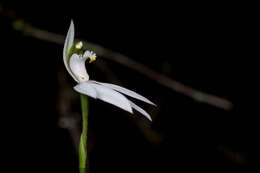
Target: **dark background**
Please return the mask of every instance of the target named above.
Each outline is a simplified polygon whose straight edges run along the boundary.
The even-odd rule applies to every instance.
[[[71,89],[75,84],[65,70],[62,58],[63,46],[27,36],[12,27],[12,19],[4,14],[8,11],[14,11],[17,18],[21,18],[36,27],[52,32],[65,35],[68,29],[70,20],[75,20],[76,37],[85,39],[126,55],[158,72],[192,87],[227,99],[234,104],[232,111],[227,111],[208,105],[197,102],[192,99],[167,88],[130,69],[100,57],[92,64],[87,67],[91,78],[100,81],[116,83],[138,92],[158,104],[157,109],[136,101],[150,113],[154,121],[150,123],[138,114],[131,116],[127,113],[100,101],[89,99],[89,156],[91,172],[184,172],[188,171],[213,172],[227,171],[238,172],[259,171],[258,148],[258,126],[253,82],[257,80],[254,70],[252,48],[251,15],[246,5],[234,3],[204,4],[177,3],[165,4],[161,2],[148,3],[120,2],[115,3],[98,1],[70,2],[43,1],[25,2],[0,1],[2,6],[0,31],[1,37],[1,112],[0,125],[1,131],[0,164],[1,172],[11,172],[15,169],[33,172],[37,171],[78,172],[78,160],[69,131],[61,127],[59,123],[60,113],[59,104],[62,87],[59,82],[59,78],[66,79],[67,86],[77,98],[70,104],[73,112],[80,113],[79,96]],[[119,81],[112,81],[95,65],[103,61],[116,76]],[[159,139],[153,141],[152,132],[158,133]],[[148,127],[148,133],[142,131],[142,125]]]

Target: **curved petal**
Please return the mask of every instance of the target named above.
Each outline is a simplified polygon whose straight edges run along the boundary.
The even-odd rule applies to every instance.
[[[69,62],[69,66],[73,74],[77,79],[80,82],[85,82],[89,80],[89,76],[86,70],[85,64],[86,58],[84,58],[76,54],[73,54],[70,59]]]
[[[116,91],[113,90],[104,86],[93,83],[88,81],[89,82],[84,82],[87,83],[94,88],[97,92],[97,98],[101,100],[116,106],[131,113],[133,113],[132,108],[130,104],[128,99],[124,96]]]
[[[120,86],[112,84],[99,82],[95,81],[91,81],[96,83],[112,89],[122,93],[129,96],[140,100],[147,103],[155,106],[155,104],[146,98],[135,92]]]
[[[71,23],[68,31],[67,34],[64,45],[63,52],[63,60],[66,68],[69,73],[73,78],[75,81],[79,82],[78,80],[73,74],[69,66],[69,57],[70,59],[69,54],[70,48],[71,48],[74,42],[74,24],[72,20],[71,19]]]
[[[148,119],[151,121],[152,121],[152,120],[149,114],[144,110],[129,100],[129,102],[132,107],[133,108],[142,114]]]

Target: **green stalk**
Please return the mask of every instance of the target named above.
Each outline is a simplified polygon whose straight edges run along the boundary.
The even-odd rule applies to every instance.
[[[88,99],[86,95],[81,94],[80,96],[81,100],[82,118],[82,131],[80,139],[79,150],[79,165],[80,173],[86,173],[87,161],[87,139],[88,121]]]

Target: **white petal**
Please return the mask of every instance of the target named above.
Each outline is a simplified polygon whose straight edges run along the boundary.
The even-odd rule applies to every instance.
[[[70,68],[69,67],[69,57],[70,59],[69,54],[70,48],[71,48],[74,42],[74,24],[72,20],[71,19],[71,23],[68,31],[67,34],[64,45],[63,52],[63,60],[66,68],[69,73],[73,78],[75,81],[79,82],[77,78],[73,74]]]
[[[64,45],[64,54],[68,55],[71,47],[72,47],[74,40],[74,24],[72,20],[71,19],[71,23],[68,31],[67,34]]]
[[[93,83],[88,81],[87,83],[94,88],[97,92],[97,98],[106,102],[114,105],[118,107],[131,113],[133,113],[131,106],[128,99],[126,97],[119,93],[111,89],[104,86]]]
[[[84,82],[89,80],[89,76],[86,70],[85,64],[86,58],[84,58],[76,54],[73,54],[70,59],[69,62],[69,66],[73,74],[77,79],[80,82]]]
[[[94,87],[93,87],[86,82],[82,82],[84,83],[81,83],[75,86],[74,89],[78,92],[82,94],[84,94],[96,99],[97,97],[97,92]]]
[[[152,121],[152,120],[149,114],[144,110],[129,100],[130,104],[132,107],[133,108],[142,114],[151,121]]]
[[[115,90],[129,96],[140,100],[152,105],[156,105],[155,104],[146,98],[135,92],[120,86],[112,84],[99,82],[95,81],[92,82],[94,82],[107,87]]]

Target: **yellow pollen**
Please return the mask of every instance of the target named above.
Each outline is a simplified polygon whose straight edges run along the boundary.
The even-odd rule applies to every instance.
[[[92,57],[92,59],[91,57],[89,63],[91,63],[96,60],[96,57]]]

